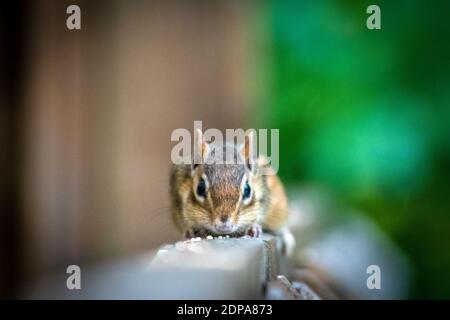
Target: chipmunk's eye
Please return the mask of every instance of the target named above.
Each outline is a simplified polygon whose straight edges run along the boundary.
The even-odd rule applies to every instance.
[[[246,181],[243,189],[243,199],[246,200],[250,198],[251,194],[251,188],[248,182],[249,181]]]
[[[204,198],[206,197],[206,186],[205,182],[203,178],[200,178],[199,182],[198,183],[196,191],[198,196]]]

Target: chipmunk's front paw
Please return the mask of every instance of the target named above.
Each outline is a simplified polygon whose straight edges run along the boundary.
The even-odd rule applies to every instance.
[[[194,237],[194,231],[191,229],[187,229],[189,230],[185,230],[183,236],[185,240],[186,240],[190,239]]]
[[[256,238],[260,237],[262,234],[262,229],[260,225],[255,223],[255,224],[252,225],[246,230],[245,235],[248,236]]]
[[[201,231],[196,229],[186,229],[184,233],[184,239],[187,240],[194,238],[200,237],[200,238],[204,237],[204,232]]]

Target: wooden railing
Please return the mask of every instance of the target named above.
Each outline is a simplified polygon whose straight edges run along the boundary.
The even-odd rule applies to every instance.
[[[276,237],[265,235],[260,238],[222,238],[193,239],[164,246],[152,257],[146,255],[120,261],[116,263],[109,263],[88,268],[82,268],[82,286],[80,290],[69,290],[66,286],[67,275],[56,277],[36,287],[31,296],[32,298],[85,299],[267,299],[318,299],[318,296],[305,285],[300,283],[291,284],[287,279],[288,268],[285,258],[278,253],[279,241]]]

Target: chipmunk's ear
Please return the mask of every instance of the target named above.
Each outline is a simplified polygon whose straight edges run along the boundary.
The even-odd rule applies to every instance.
[[[250,171],[254,172],[255,168],[255,138],[255,134],[253,130],[249,132],[249,133],[245,135],[245,138],[243,146],[243,156],[246,164]]]
[[[205,140],[202,132],[200,129],[196,129],[195,133],[194,134],[194,148],[193,163],[193,167],[191,168],[195,169],[199,164],[204,163],[209,147],[208,143]]]

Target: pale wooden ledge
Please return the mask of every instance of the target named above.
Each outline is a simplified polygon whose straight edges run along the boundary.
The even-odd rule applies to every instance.
[[[264,235],[260,238],[236,238],[194,239],[163,246],[153,257],[143,256],[85,269],[82,266],[82,290],[67,290],[66,285],[67,274],[56,277],[37,285],[31,292],[31,298],[62,299],[220,299],[315,299],[319,297],[309,289],[298,290],[283,277],[277,277],[286,273],[286,267],[278,253],[278,239],[272,236]]]
[[[260,239],[242,238],[233,238],[193,240],[180,242],[160,249],[150,266],[151,273],[157,274],[157,280],[151,294],[153,299],[182,299],[188,297],[195,299],[264,299],[264,288],[269,281],[276,278],[278,269],[276,253],[276,238],[269,236],[264,236]]]

